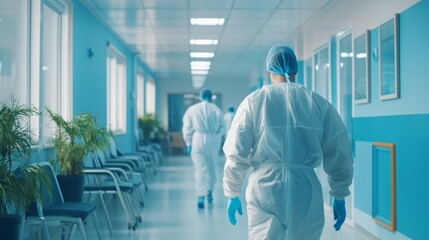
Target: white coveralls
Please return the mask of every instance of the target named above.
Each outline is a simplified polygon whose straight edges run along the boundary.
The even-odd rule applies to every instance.
[[[341,199],[350,194],[348,189],[352,181],[353,173],[351,146],[346,130],[338,113],[324,98],[295,83],[283,83],[266,86],[250,95],[241,103],[223,148],[227,158],[224,170],[223,188],[226,197],[231,198],[239,196],[246,171],[250,167],[254,168],[250,175],[246,192],[247,207],[249,219],[249,239],[259,240],[266,239],[313,240],[320,239],[324,224],[324,211],[321,186],[314,170],[323,161],[323,166],[328,175],[331,189],[330,194],[334,197]]]
[[[228,112],[224,115],[224,119],[226,128],[226,134],[227,134],[230,128],[235,114],[232,112]]]
[[[221,139],[225,132],[225,125],[222,111],[213,103],[203,101],[188,108],[183,117],[183,137],[187,146],[191,145],[192,147],[191,157],[193,162],[196,185],[196,191],[198,196],[205,196],[208,191],[213,191],[215,183],[215,168],[214,164],[219,154]]]

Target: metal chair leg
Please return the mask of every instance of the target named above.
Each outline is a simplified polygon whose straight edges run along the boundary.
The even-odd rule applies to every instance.
[[[103,194],[100,190],[99,195],[102,203],[103,209],[105,213],[107,220],[110,233],[111,236],[113,236],[113,230],[110,217],[108,213],[105,201],[103,195]]]
[[[97,233],[99,240],[103,240],[101,233],[99,224],[96,212],[94,210],[93,215],[94,224],[97,232]]]
[[[87,240],[87,238],[85,232],[85,231],[82,220],[80,219],[78,219],[78,223],[81,234],[83,240]]]

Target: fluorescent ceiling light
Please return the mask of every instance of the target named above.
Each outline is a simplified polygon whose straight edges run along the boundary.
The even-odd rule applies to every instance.
[[[217,45],[219,41],[216,39],[191,39],[190,42],[191,45]]]
[[[190,21],[191,25],[204,25],[211,26],[220,25],[220,26],[224,24],[225,19],[223,18],[191,18]]]
[[[192,70],[191,73],[193,75],[206,75],[210,72],[207,70]]]
[[[211,64],[211,62],[209,61],[191,61],[191,66],[210,66]]]
[[[210,66],[205,66],[195,65],[191,65],[191,69],[194,70],[209,70],[210,68]]]
[[[190,55],[191,58],[212,58],[214,57],[214,53],[212,52],[191,52]]]
[[[356,54],[356,56],[357,59],[366,58],[367,56],[367,54],[365,53],[360,53]]]

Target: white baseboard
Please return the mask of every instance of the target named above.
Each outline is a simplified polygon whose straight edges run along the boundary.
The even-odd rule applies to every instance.
[[[355,215],[355,228],[362,231],[367,232],[372,235],[379,239],[386,240],[412,240],[412,239],[404,235],[399,232],[393,232],[378,224],[372,219],[372,216],[356,208],[355,209],[354,211]]]

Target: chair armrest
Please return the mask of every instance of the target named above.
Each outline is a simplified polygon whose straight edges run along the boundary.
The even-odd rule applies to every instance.
[[[128,165],[132,168],[136,168],[137,167],[134,161],[131,159],[124,158],[120,157],[121,158],[106,158],[105,160],[106,162],[115,163],[127,164]]]
[[[127,164],[119,162],[113,161],[106,161],[106,163],[102,164],[102,168],[111,167],[121,168],[121,169],[129,171],[131,173],[133,172],[133,168],[132,168]]]
[[[90,175],[107,175],[111,177],[112,177],[114,184],[118,191],[120,191],[119,185],[119,181],[117,175],[112,172],[112,171],[107,169],[93,168],[84,168],[82,172],[83,174]]]
[[[104,169],[106,169],[110,170],[114,172],[121,173],[124,177],[126,182],[127,181],[129,180],[127,173],[124,170],[124,169],[116,167],[107,167]]]

